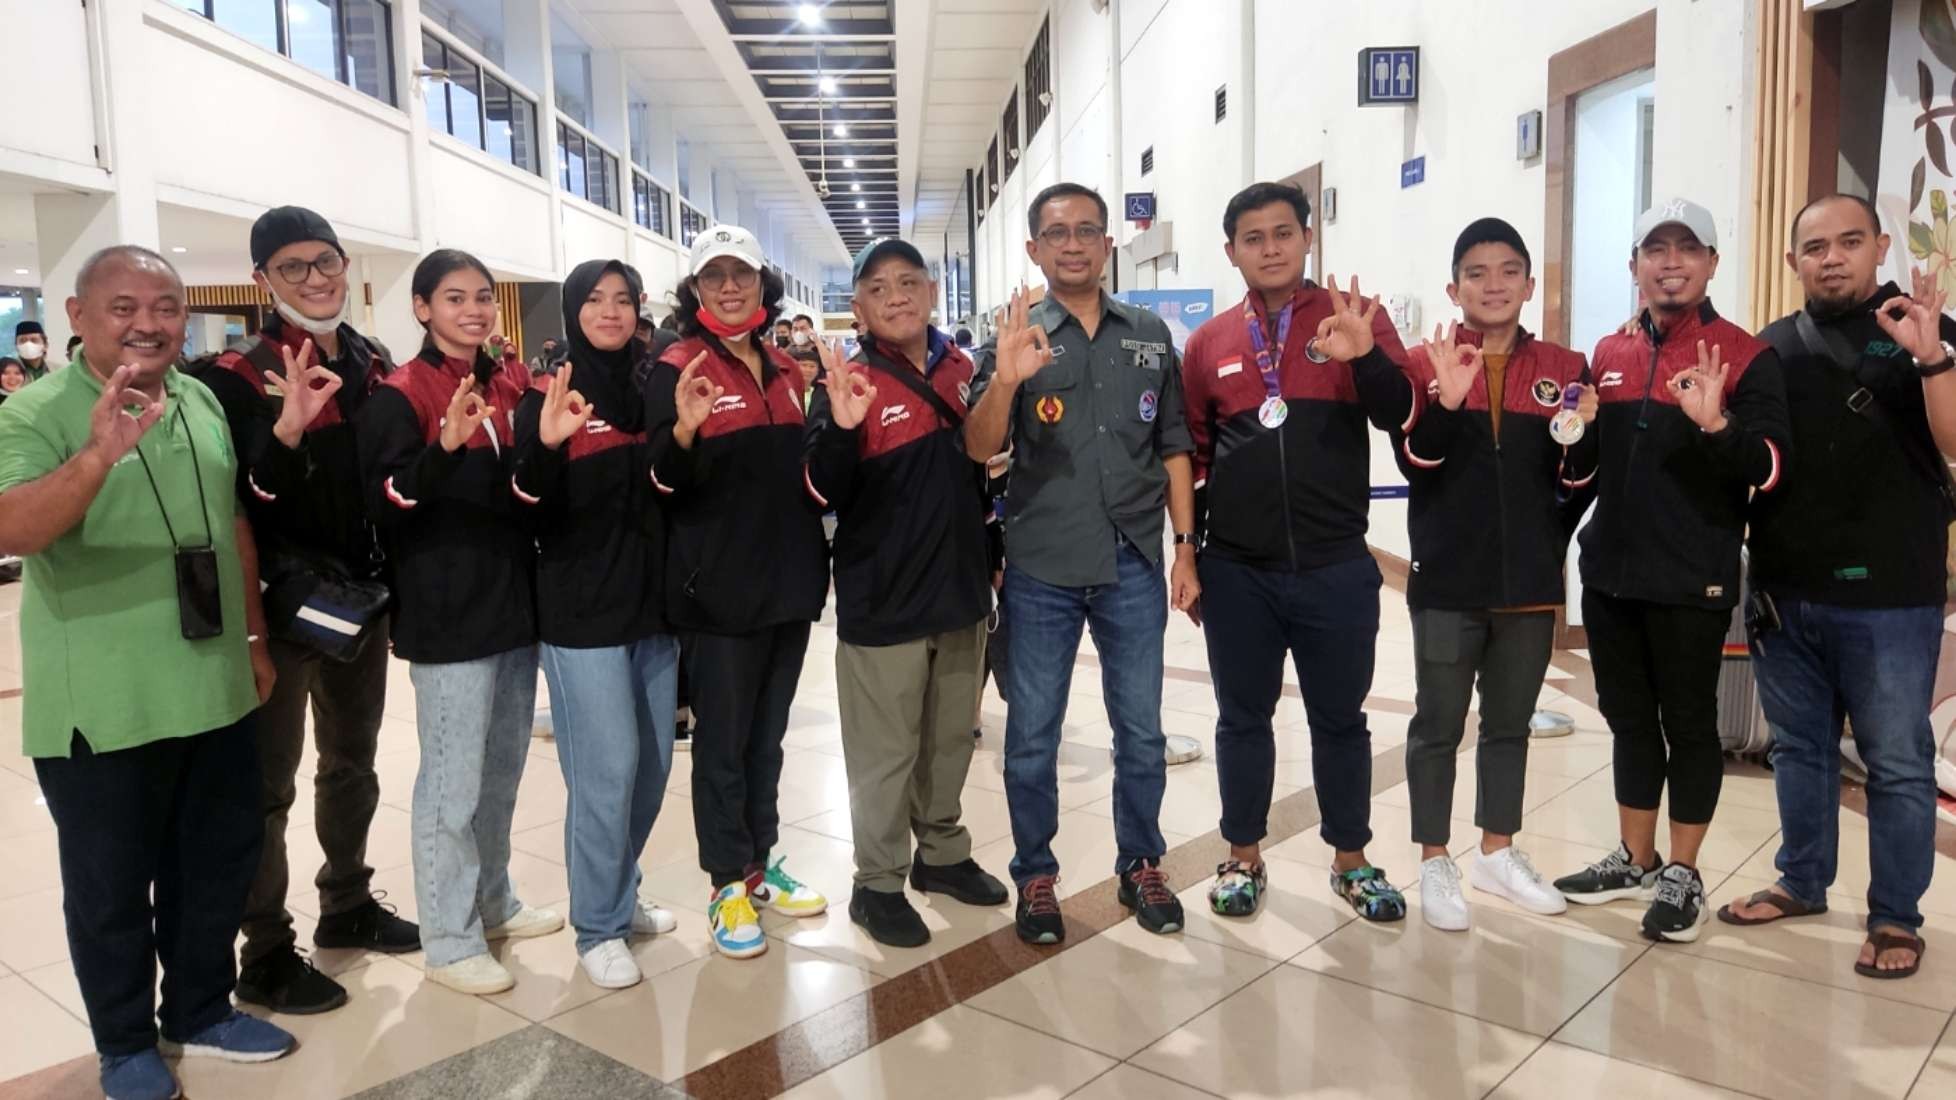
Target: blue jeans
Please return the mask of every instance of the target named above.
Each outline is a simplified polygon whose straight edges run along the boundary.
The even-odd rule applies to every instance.
[[[672,635],[655,634],[626,645],[592,648],[541,647],[541,662],[549,689],[560,764],[568,791],[564,841],[571,893],[570,916],[580,954],[607,940],[629,936],[641,876],[637,863],[659,813],[666,790],[675,735],[678,643]]]
[[[1124,542],[1118,550],[1116,583],[1076,588],[1049,585],[1008,564],[1003,583],[1004,618],[1012,624],[1004,773],[1016,851],[1009,872],[1016,883],[1060,871],[1050,844],[1059,826],[1057,759],[1073,668],[1084,625],[1090,630],[1099,658],[1105,702],[1113,733],[1115,776],[1113,801],[1118,873],[1141,861],[1159,860],[1166,848],[1157,822],[1165,787],[1165,741],[1160,722],[1164,632],[1167,620],[1166,585],[1161,567]]]
[[[1233,845],[1254,846],[1266,838],[1276,759],[1273,717],[1282,693],[1284,659],[1289,655],[1296,668],[1310,732],[1314,785],[1320,807],[1322,839],[1336,851],[1360,851],[1370,842],[1371,739],[1363,707],[1373,681],[1382,576],[1370,555],[1302,572],[1261,569],[1210,554],[1200,562],[1205,637],[1218,706],[1216,761],[1222,807],[1220,834]]]
[[[1842,720],[1846,716],[1870,776],[1866,787],[1870,836],[1869,924],[1919,929],[1924,921],[1917,907],[1932,878],[1936,822],[1935,749],[1929,715],[1943,630],[1942,608],[1853,609],[1788,599],[1777,603],[1783,629],[1763,635],[1751,648],[1761,702],[1774,736],[1771,757],[1782,824],[1781,844],[1776,860],[1782,889],[1809,906],[1823,903],[1837,869]]]
[[[485,658],[456,662],[411,664],[421,758],[412,801],[413,866],[421,940],[428,966],[445,966],[489,951],[482,931],[511,919],[521,908],[508,877],[511,819],[534,725],[537,647],[530,645]]]

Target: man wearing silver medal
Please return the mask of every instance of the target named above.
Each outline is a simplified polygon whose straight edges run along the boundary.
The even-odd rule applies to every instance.
[[[1217,747],[1222,835],[1232,848],[1208,896],[1216,913],[1247,917],[1258,909],[1268,880],[1261,853],[1277,760],[1272,718],[1281,693],[1285,656],[1294,660],[1310,726],[1312,770],[1323,822],[1320,834],[1334,852],[1330,888],[1367,920],[1392,921],[1405,916],[1404,898],[1364,853],[1369,841],[1371,739],[1362,707],[1372,682],[1381,575],[1365,541],[1370,482],[1368,423],[1381,430],[1411,431],[1418,408],[1400,342],[1376,301],[1362,298],[1355,278],[1349,295],[1302,279],[1311,239],[1308,199],[1294,186],[1262,182],[1234,196],[1224,213],[1225,250],[1248,284],[1246,299],[1204,324],[1190,339],[1184,355],[1185,405],[1195,452],[1198,531],[1206,518],[1199,559],[1200,605],[1190,613],[1203,623],[1218,704]]]
[[[1449,293],[1465,323],[1436,328],[1432,339],[1409,353],[1409,369],[1423,406],[1412,431],[1395,435],[1395,457],[1409,484],[1412,565],[1407,592],[1415,640],[1416,706],[1406,749],[1413,841],[1423,846],[1420,885],[1423,918],[1434,928],[1460,932],[1472,923],[1459,869],[1449,854],[1457,755],[1472,695],[1479,684],[1481,721],[1473,815],[1482,837],[1470,864],[1473,887],[1541,914],[1561,913],[1567,902],[1511,843],[1521,824],[1530,723],[1553,647],[1556,608],[1564,601],[1563,563],[1570,531],[1596,467],[1597,436],[1585,430],[1599,407],[1582,355],[1536,338],[1520,326],[1520,313],[1535,289],[1529,252],[1518,232],[1501,218],[1483,218],[1467,226],[1454,245]]]

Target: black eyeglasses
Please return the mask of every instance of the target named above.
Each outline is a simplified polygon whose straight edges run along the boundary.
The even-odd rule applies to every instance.
[[[311,261],[293,259],[278,264],[273,269],[286,284],[297,286],[307,281],[312,271],[317,270],[320,275],[329,279],[339,277],[346,270],[346,258],[336,250],[329,250]]]
[[[1090,223],[1084,223],[1070,228],[1063,225],[1053,225],[1041,230],[1038,236],[1048,247],[1063,248],[1071,238],[1084,246],[1098,243],[1105,238],[1106,227]]]

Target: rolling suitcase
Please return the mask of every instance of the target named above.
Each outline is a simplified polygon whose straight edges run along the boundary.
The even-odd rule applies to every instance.
[[[1750,597],[1749,574],[1746,556],[1741,552],[1742,575],[1740,596],[1725,640],[1717,689],[1719,734],[1725,753],[1763,760],[1770,747],[1771,734],[1760,704],[1748,643],[1745,612]]]

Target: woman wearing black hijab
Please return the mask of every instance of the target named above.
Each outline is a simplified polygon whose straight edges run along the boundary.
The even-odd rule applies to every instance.
[[[576,266],[562,286],[568,358],[556,374],[537,377],[515,412],[516,456],[512,485],[518,499],[535,513],[539,547],[538,598],[541,662],[549,689],[559,760],[568,790],[565,838],[571,895],[571,919],[584,972],[600,988],[624,988],[643,977],[626,944],[628,937],[668,932],[674,917],[638,898],[640,856],[663,801],[673,752],[678,646],[665,621],[662,594],[665,542],[662,514],[653,497],[641,399],[632,381],[641,284],[634,269],[614,259]]]

